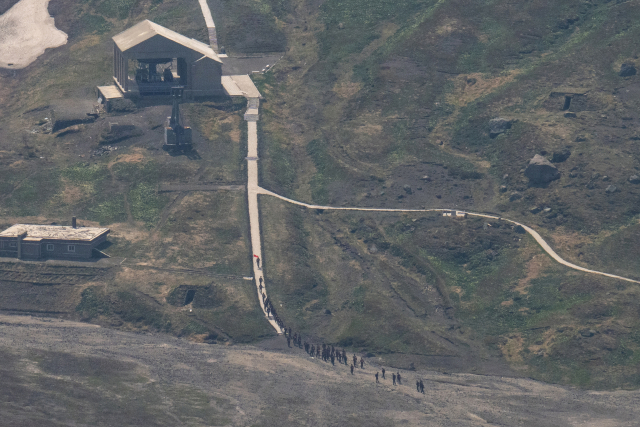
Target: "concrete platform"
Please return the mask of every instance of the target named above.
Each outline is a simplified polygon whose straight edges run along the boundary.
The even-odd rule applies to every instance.
[[[231,77],[232,76],[222,76],[221,81],[223,87],[228,96],[244,96],[243,92],[240,89]]]
[[[231,78],[247,98],[261,98],[261,94],[255,86],[249,75],[232,75]]]
[[[223,59],[222,72],[223,75],[239,75],[250,74],[256,72],[260,72],[269,65],[271,67],[281,59],[284,53],[274,53],[270,54],[250,55],[245,55],[241,57],[229,56]]]

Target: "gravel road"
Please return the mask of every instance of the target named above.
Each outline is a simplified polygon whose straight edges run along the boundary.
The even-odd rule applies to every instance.
[[[119,425],[208,425],[349,426],[353,425],[380,426],[394,425],[463,426],[495,425],[504,426],[636,426],[640,415],[640,391],[590,392],[518,378],[402,371],[403,385],[393,387],[390,380],[391,369],[387,367],[387,379],[376,385],[373,374],[379,369],[373,358],[352,376],[346,366],[335,366],[310,358],[300,349],[287,349],[284,337],[272,338],[254,346],[225,346],[200,344],[160,334],[127,333],[69,321],[0,315],[0,353],[16,367],[11,372],[0,370],[1,382],[25,390],[43,382],[42,377],[77,384],[73,387],[62,387],[43,404],[21,404],[22,394],[0,395],[0,411],[8,416],[9,425],[33,425],[36,420],[47,419],[46,425],[117,425],[99,415],[108,413],[104,402],[122,406],[122,414],[130,403],[122,399],[125,392],[113,385],[95,387],[101,373],[86,372],[96,366],[115,366],[112,371],[102,371],[103,376],[111,376],[124,384],[130,380],[122,372],[134,372],[136,396],[148,396],[151,391],[162,396],[164,404],[151,412],[159,418],[140,424],[139,420],[119,419]],[[207,419],[200,402],[197,410],[185,417],[192,409],[182,409],[168,391],[177,387],[198,392],[210,397],[209,405],[227,418],[216,418],[220,423]],[[77,404],[74,411],[53,411],[51,399],[84,400],[73,394],[88,384],[105,395],[90,407],[83,409]],[[425,381],[425,395],[415,392],[415,380],[418,376]]]

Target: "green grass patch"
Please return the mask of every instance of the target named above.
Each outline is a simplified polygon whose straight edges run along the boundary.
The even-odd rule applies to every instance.
[[[162,210],[168,201],[168,197],[164,195],[159,195],[156,190],[152,185],[145,183],[140,183],[128,192],[128,199],[132,215],[135,220],[144,222],[147,227],[153,227],[158,220]]]

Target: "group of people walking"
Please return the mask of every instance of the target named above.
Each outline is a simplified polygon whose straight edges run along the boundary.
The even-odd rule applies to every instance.
[[[360,369],[364,369],[365,362],[363,357],[358,358],[355,353],[352,358],[352,363],[350,363],[345,349],[340,350],[331,345],[322,344],[314,345],[302,340],[302,335],[292,331],[291,328],[284,328],[284,333],[289,347],[293,346],[304,349],[309,356],[318,358],[335,366],[335,362],[349,366],[351,374],[354,375],[355,370],[360,364]],[[402,385],[402,378],[401,374],[398,370],[397,373],[392,373],[392,381],[393,385]],[[418,392],[424,394],[424,383],[422,379],[416,379],[416,387]],[[380,373],[376,371],[375,376],[376,383],[380,383]],[[386,380],[386,371],[383,367],[381,370],[383,380]]]
[[[321,358],[325,362],[330,362],[334,367],[336,361],[340,364],[349,365],[349,361],[345,349],[340,350],[331,345],[321,344],[310,344],[302,340],[302,335],[295,332],[290,328],[287,329],[284,323],[278,316],[272,303],[263,291],[263,276],[259,277],[259,290],[267,316],[273,316],[273,318],[283,332],[287,340],[288,348],[292,344],[300,349],[304,348],[305,352],[311,357]],[[353,376],[359,362],[360,369],[364,369],[364,359],[361,355],[360,359],[354,353],[350,367],[350,371]],[[396,373],[392,373],[392,379],[393,385],[402,385],[402,378],[399,371]],[[424,384],[422,379],[416,379],[416,387],[418,392],[424,393]],[[380,383],[379,376],[379,372],[375,372],[375,379],[376,383]],[[260,270],[260,258],[254,255],[258,267]],[[384,368],[381,368],[382,378],[384,381],[386,372]]]

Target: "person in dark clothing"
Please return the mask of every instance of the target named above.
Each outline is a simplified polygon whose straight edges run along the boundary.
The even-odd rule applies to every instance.
[[[383,367],[381,371],[382,373],[382,378],[385,379],[385,370]]]
[[[396,376],[397,376],[397,381],[400,386],[401,384],[401,376],[399,372],[398,372]]]
[[[364,361],[363,357],[360,358],[360,363],[361,369],[363,369]]]
[[[257,268],[260,269],[260,258],[256,256],[255,259],[256,257]]]
[[[416,387],[418,392],[420,392],[420,384],[419,380],[416,380]]]
[[[261,293],[263,288],[262,283],[261,285],[260,283],[259,288],[260,293]]]
[[[348,364],[347,353],[346,355],[346,350],[343,349],[342,356],[343,360],[346,366]]]
[[[334,367],[335,365],[335,355],[333,354],[332,353],[330,357],[331,361],[331,363]]]
[[[351,365],[350,369],[352,376],[354,373],[354,365]]]
[[[356,365],[357,367],[357,357],[354,353],[353,358],[353,365]]]
[[[392,374],[393,385],[396,385],[396,375],[394,374]]]
[[[292,329],[290,327],[288,330],[288,334],[290,337],[292,333]]]
[[[291,338],[288,334],[287,337],[287,341],[289,349],[291,346]]]
[[[424,393],[424,384],[422,380],[421,379],[419,383],[420,385],[420,391],[423,395]]]
[[[321,350],[319,344],[316,348],[316,357],[320,357],[320,354]]]
[[[375,377],[376,383],[379,383],[379,376],[378,372],[376,372]]]
[[[311,349],[310,353],[309,353],[312,358],[315,354],[315,346],[313,345],[311,345]]]

